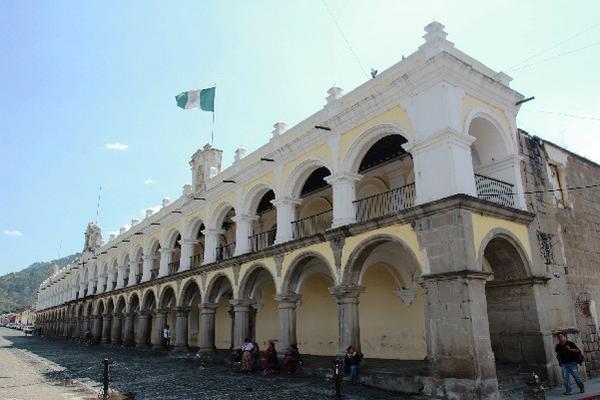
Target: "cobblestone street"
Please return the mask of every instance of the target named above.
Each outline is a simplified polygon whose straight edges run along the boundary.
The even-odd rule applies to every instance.
[[[97,345],[89,346],[60,340],[35,337],[24,337],[22,333],[0,327],[0,363],[3,371],[0,375],[14,376],[9,385],[4,378],[0,383],[0,399],[31,399],[94,398],[95,394],[85,393],[86,388],[99,389],[102,375],[101,360],[107,357],[114,361],[111,387],[121,393],[134,392],[137,399],[282,399],[323,399],[334,398],[333,383],[322,379],[297,375],[292,377],[282,376],[265,377],[258,374],[247,376],[234,372],[225,365],[213,364],[204,369],[199,368],[199,363],[189,358],[181,358],[177,355],[165,352],[143,351]],[[350,400],[373,399],[415,399],[389,392],[361,386],[352,386],[345,382],[342,387],[344,398]],[[15,380],[20,370],[31,370],[26,378]],[[74,383],[70,389],[64,386],[65,382]],[[36,359],[37,366],[32,366],[32,358]],[[15,358],[12,363],[7,363],[9,357]],[[45,388],[37,394],[40,384]],[[54,386],[63,382],[63,388]],[[10,374],[4,371],[7,364]]]

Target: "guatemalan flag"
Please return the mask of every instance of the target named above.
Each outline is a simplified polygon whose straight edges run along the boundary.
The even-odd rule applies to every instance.
[[[211,87],[213,88],[191,90],[181,93],[175,96],[177,104],[177,106],[183,109],[200,109],[206,111],[210,111],[214,112],[215,87]]]

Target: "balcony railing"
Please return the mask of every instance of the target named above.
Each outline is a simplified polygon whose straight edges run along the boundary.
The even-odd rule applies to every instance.
[[[135,277],[135,283],[137,284],[141,282],[142,274],[136,274]]]
[[[332,209],[292,222],[292,226],[294,238],[300,238],[309,236],[323,232],[331,227],[333,216],[333,211]]]
[[[393,214],[414,206],[416,197],[415,190],[415,184],[412,183],[407,185],[400,187],[378,194],[354,201],[354,205],[356,212],[356,218],[357,222],[363,222],[380,217]]]
[[[151,270],[151,272],[150,279],[153,280],[157,278],[159,271],[158,269],[155,269]]]
[[[234,252],[236,243],[232,241],[232,243],[227,244],[216,248],[216,260],[218,261],[222,261],[230,258],[233,257]]]
[[[168,265],[168,274],[170,275],[175,273],[178,271],[180,264],[180,260],[175,260],[177,261],[170,262]]]
[[[204,255],[203,253],[199,253],[190,257],[190,264],[191,268],[196,268],[201,266],[203,262],[204,258],[203,259]]]
[[[276,229],[271,230],[256,234],[249,237],[251,248],[253,252],[259,251],[273,245],[275,241],[276,235]]]
[[[477,174],[475,174],[475,180],[478,197],[504,206],[514,207],[514,185],[497,179]]]
[[[127,287],[129,282],[129,278],[127,275],[125,278],[124,276],[123,282],[123,286],[126,287]]]

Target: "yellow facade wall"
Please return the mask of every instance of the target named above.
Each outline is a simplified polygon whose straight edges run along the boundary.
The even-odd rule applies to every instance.
[[[268,341],[272,341],[277,342],[278,336],[278,303],[274,300],[275,290],[274,282],[270,282],[268,285],[264,285],[261,289],[260,299],[257,302],[257,309],[255,323],[256,323],[255,336],[255,340],[261,349],[266,349]]]
[[[468,115],[470,114],[472,110],[478,108],[482,108],[488,110],[491,114],[495,116],[497,120],[501,123],[505,132],[510,132],[510,127],[511,125],[508,119],[502,110],[476,97],[469,94],[465,94],[463,99],[462,114],[462,127],[466,124]]]

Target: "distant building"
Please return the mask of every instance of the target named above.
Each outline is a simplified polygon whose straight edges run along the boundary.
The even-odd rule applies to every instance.
[[[330,88],[323,108],[291,128],[276,122],[271,140],[250,155],[240,148],[232,166],[222,171],[221,151],[208,145],[192,154],[192,182],[174,202],[165,200],[162,207],[103,243],[99,227],[88,224],[83,257],[57,272],[40,286],[37,304],[38,324],[46,335],[81,337],[88,328],[99,342],[161,348],[160,330],[168,322],[173,332],[175,350],[197,348],[202,352],[239,347],[246,336],[260,343],[276,339],[279,351],[296,342],[304,354],[335,357],[351,345],[361,349],[367,359],[410,360],[411,374],[372,380],[399,390],[417,390],[464,399],[496,399],[502,374],[537,371],[553,384],[561,380],[553,351],[558,331],[565,331],[586,350],[586,373],[598,375],[598,328],[596,304],[600,299],[600,189],[586,185],[600,182],[600,166],[517,129],[518,102],[525,97],[509,87],[510,77],[487,67],[454,47],[447,39],[443,25],[434,22],[425,27],[424,43],[414,53],[343,96],[339,87]]]

